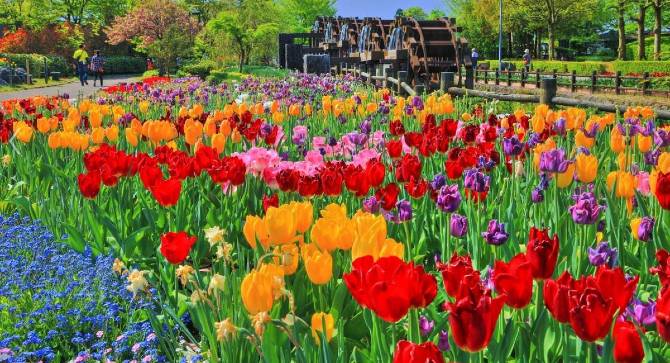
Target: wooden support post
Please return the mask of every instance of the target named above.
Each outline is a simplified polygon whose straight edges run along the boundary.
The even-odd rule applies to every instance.
[[[398,76],[398,80],[397,91],[398,95],[402,95],[405,93],[403,88],[401,85],[402,83],[407,81],[407,77],[408,75],[407,71],[399,71],[397,72]]]
[[[541,84],[540,71],[536,69],[535,73],[536,83],[536,88],[540,88],[541,86]]]
[[[617,95],[621,94],[621,71],[617,71],[616,73],[615,84],[615,92]]]
[[[425,89],[426,89],[424,84],[421,84],[417,83],[414,88],[415,92],[416,92],[416,96],[421,96],[425,93]]]
[[[495,84],[497,87],[500,83],[500,73],[499,69],[496,69],[495,72]]]
[[[554,68],[552,72],[553,78],[553,79],[557,79],[557,70],[555,69]]]
[[[487,84],[488,84],[488,70],[484,70],[484,83]]]
[[[462,74],[462,70],[459,66],[458,73],[458,86],[463,86],[463,79]]]
[[[540,97],[540,103],[545,104],[551,107],[553,104],[553,99],[556,95],[557,89],[557,79],[553,78],[545,78],[541,80],[542,90]]]
[[[466,67],[465,87],[467,89],[474,89],[474,72],[472,68],[473,67],[468,67],[467,69]]]
[[[30,64],[28,59],[26,59],[26,83],[28,84],[32,84],[32,78],[30,70]]]
[[[597,76],[597,71],[593,70],[591,76],[591,84],[590,91],[592,94],[596,92]]]
[[[576,72],[577,71],[573,70],[571,76],[571,92],[573,92],[573,94],[576,90]]]
[[[393,72],[390,68],[384,68],[384,71],[383,69],[385,79],[384,86],[385,88],[390,89],[392,88],[392,83],[387,79],[395,74]]]
[[[508,69],[507,72],[507,86],[511,86],[512,84],[512,71]]]
[[[45,84],[48,84],[48,68],[47,59],[48,58],[44,57],[44,76]]]
[[[526,77],[527,73],[526,72],[525,67],[521,69],[521,87],[524,88],[525,86],[526,81]]]
[[[443,92],[448,92],[448,89],[454,85],[454,78],[455,74],[452,72],[441,72],[440,77],[440,90]]]
[[[643,76],[642,89],[643,95],[647,95],[649,93],[648,91],[650,84],[649,76],[650,78],[649,72],[644,72]]]
[[[370,64],[367,68],[368,68],[369,77],[368,78],[368,82],[369,84],[373,85],[377,82],[373,79],[373,76],[376,76],[376,67],[374,64]]]

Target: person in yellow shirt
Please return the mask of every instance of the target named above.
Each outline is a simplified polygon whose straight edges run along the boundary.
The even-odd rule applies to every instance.
[[[87,78],[88,78],[87,69],[87,63],[89,56],[85,49],[83,44],[81,44],[78,49],[74,52],[73,57],[76,63],[76,70],[80,80],[82,86],[88,85]]]

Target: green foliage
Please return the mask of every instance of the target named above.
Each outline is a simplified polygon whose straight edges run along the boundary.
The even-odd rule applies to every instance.
[[[403,15],[407,17],[412,17],[418,20],[424,20],[428,18],[428,14],[426,13],[424,9],[418,6],[412,6],[403,10]]]
[[[46,56],[35,54],[16,54],[0,53],[0,58],[7,58],[10,62],[15,63],[17,67],[26,68],[26,62],[29,62],[30,72],[34,77],[38,77],[44,73],[44,61],[46,57],[48,70],[54,72],[60,72],[65,76],[73,74],[73,70],[69,62],[66,61],[63,57],[57,56]]]
[[[435,20],[444,17],[446,17],[446,13],[443,10],[439,9],[434,9],[430,11],[431,12],[427,15],[427,19],[431,20]]]
[[[655,72],[670,73],[670,61],[616,61],[611,63],[611,71],[615,72],[620,71],[624,75],[632,73],[641,74],[645,72],[649,72],[651,73]]]
[[[151,69],[153,70],[148,70],[144,72],[143,71],[142,78],[147,78],[152,77],[159,76],[159,71],[155,69]]]
[[[223,82],[228,78],[228,73],[224,70],[212,70],[207,77],[206,80],[212,84],[215,85],[219,84]]]
[[[212,70],[214,70],[217,66],[216,62],[207,59],[203,59],[193,63],[187,64],[181,67],[181,70],[190,75],[198,76],[203,79],[207,78]]]
[[[282,23],[288,24],[289,30],[296,32],[305,32],[310,30],[317,16],[334,16],[336,12],[334,0],[279,0],[278,4],[281,12]]]
[[[670,73],[670,61],[624,61],[602,62],[593,61],[577,62],[541,61],[533,61],[533,69],[545,72],[550,72],[555,69],[560,73],[572,72],[574,69],[578,75],[588,75],[595,71],[598,73],[606,72],[614,72],[621,71],[622,75],[632,74],[642,74],[646,72],[654,73],[652,72]],[[523,62],[519,60],[506,61],[512,63],[519,69],[523,66]],[[492,60],[490,64],[491,69],[496,69],[498,66],[498,61]]]
[[[145,71],[146,67],[145,59],[140,57],[116,56],[109,56],[105,58],[105,73],[110,74],[136,74],[141,73]]]
[[[660,61],[670,60],[670,37],[661,37],[661,48]],[[626,55],[627,59],[637,59],[638,53],[638,42],[637,41],[626,44]],[[645,49],[646,55],[648,59],[653,59],[654,55],[654,37],[650,36],[645,38]]]

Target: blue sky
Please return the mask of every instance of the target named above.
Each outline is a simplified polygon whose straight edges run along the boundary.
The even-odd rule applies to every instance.
[[[406,8],[412,6],[419,6],[423,8],[428,12],[434,8],[438,8],[448,13],[445,4],[443,0],[367,0],[336,0],[337,15],[345,17],[352,17],[356,16],[362,18],[368,16],[374,16],[391,19],[398,8]]]

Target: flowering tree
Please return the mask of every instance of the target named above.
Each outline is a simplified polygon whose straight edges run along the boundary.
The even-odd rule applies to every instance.
[[[151,56],[157,59],[161,67],[169,67],[176,58],[185,54],[189,51],[194,38],[199,29],[199,24],[186,10],[170,0],[149,0],[142,3],[123,16],[116,17],[111,26],[105,29],[108,43],[116,45],[128,40],[140,50],[146,52]]]

